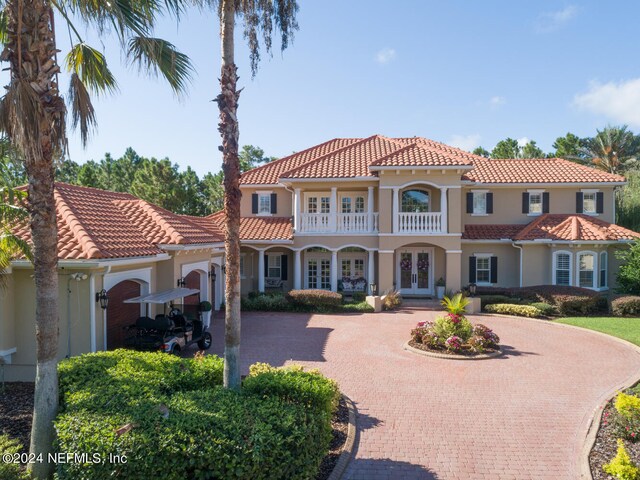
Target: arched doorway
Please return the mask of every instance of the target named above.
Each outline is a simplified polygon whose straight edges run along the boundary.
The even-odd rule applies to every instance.
[[[123,347],[127,333],[123,328],[134,323],[136,319],[140,316],[140,305],[124,303],[125,300],[142,295],[141,284],[132,280],[124,280],[113,286],[107,293],[109,300],[109,304],[106,314],[106,348],[110,350]]]

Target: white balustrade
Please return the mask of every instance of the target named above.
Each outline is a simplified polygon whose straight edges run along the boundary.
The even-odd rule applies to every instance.
[[[421,233],[426,234],[443,233],[442,224],[442,213],[440,212],[412,213],[402,212],[398,214],[398,233]]]
[[[333,215],[329,213],[322,214],[312,213],[301,213],[300,216],[301,233],[370,233],[377,232],[378,228],[378,212],[370,216],[366,211],[362,213],[355,213],[339,214]],[[335,218],[335,222],[331,221]],[[374,224],[370,225],[371,221]]]

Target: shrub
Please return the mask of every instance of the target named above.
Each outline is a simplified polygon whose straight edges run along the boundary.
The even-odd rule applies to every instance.
[[[554,300],[560,314],[567,316],[592,315],[598,313],[604,312],[608,310],[608,303],[605,297],[601,296],[583,297],[585,296],[566,296],[558,295]]]
[[[462,349],[463,341],[460,337],[454,335],[449,337],[445,340],[444,344],[447,349],[448,350],[454,352],[458,352]]]
[[[612,423],[614,429],[617,435],[632,441],[637,441],[640,437],[640,400],[637,396],[625,394],[621,392],[617,396],[614,405],[616,412],[613,416]]]
[[[383,297],[382,307],[384,311],[389,311],[399,307],[402,303],[402,298],[400,293],[396,290],[392,290],[385,293]]]
[[[444,296],[441,302],[447,312],[451,314],[460,315],[464,315],[467,306],[471,301],[461,293],[458,293],[452,296],[454,297]]]
[[[26,480],[30,477],[22,470],[19,462],[7,462],[3,460],[0,460],[0,478],[3,480]],[[6,435],[0,435],[0,454],[10,454],[8,455],[20,454],[22,449],[20,443]]]
[[[459,337],[464,343],[472,336],[473,327],[469,321],[463,316],[447,314],[437,318],[433,324],[432,331],[441,339],[447,339],[451,337]]]
[[[358,313],[374,313],[374,308],[365,301],[357,303],[349,303],[342,305],[338,307],[338,311],[347,313],[351,312]]]
[[[555,314],[557,314],[557,308],[554,306],[544,302],[535,302],[530,304],[530,306],[531,306],[538,309],[545,316],[551,316]]]
[[[366,299],[366,293],[362,292],[354,292],[352,295],[352,297],[353,301],[357,303],[364,302]]]
[[[624,443],[620,438],[617,442],[618,447],[616,456],[611,461],[611,462],[603,466],[603,470],[617,479],[622,480],[637,480],[640,476],[640,469],[632,462],[628,453],[625,448]]]
[[[625,293],[635,295],[640,295],[640,240],[636,239],[628,248],[616,252],[616,256],[622,263],[617,274],[617,290],[621,293]]]
[[[241,309],[245,311],[286,311],[291,310],[289,302],[281,292],[277,294],[268,294],[250,295],[241,299]]]
[[[485,311],[492,313],[511,315],[521,316],[534,318],[542,315],[542,312],[536,308],[532,306],[527,305],[505,304],[491,304],[486,307]]]
[[[295,305],[302,306],[340,306],[342,303],[342,296],[340,293],[317,289],[312,289],[308,290],[291,290],[286,295],[286,300]]]
[[[617,412],[625,418],[640,417],[640,398],[634,395],[629,395],[621,392],[617,395],[614,406]]]
[[[619,297],[611,301],[611,310],[613,315],[620,316],[635,316],[640,315],[640,296],[625,296],[623,297]]]
[[[301,366],[296,365],[280,368],[276,368],[264,363],[259,363],[250,367],[250,374],[243,382],[243,391],[263,397],[276,397],[288,403],[293,403],[304,406],[331,416],[337,407],[340,393],[336,382],[323,376],[318,370],[306,370]]]
[[[60,366],[61,395],[64,407],[54,423],[57,431],[56,449],[60,452],[95,452],[105,458],[110,454],[126,455],[127,463],[78,463],[58,464],[59,480],[83,478],[99,480],[117,477],[131,479],[163,478],[168,480],[221,478],[238,479],[302,479],[314,477],[327,450],[331,435],[331,416],[337,397],[337,385],[316,372],[292,368],[282,371],[264,365],[256,367],[245,381],[250,386],[238,392],[214,386],[212,380],[217,375],[219,359],[210,357],[188,360],[163,354],[117,351],[86,355],[62,362]],[[133,359],[142,372],[131,368]]]
[[[488,345],[484,337],[479,335],[474,335],[466,342],[469,346],[471,351],[475,353],[482,353]]]
[[[497,347],[500,340],[497,334],[494,333],[492,329],[482,324],[477,324],[473,326],[473,330],[472,332],[474,336],[478,336],[482,337],[485,341],[485,347]]]
[[[499,303],[516,303],[513,298],[509,297],[505,295],[480,295],[481,302],[481,306],[483,309],[487,305]]]

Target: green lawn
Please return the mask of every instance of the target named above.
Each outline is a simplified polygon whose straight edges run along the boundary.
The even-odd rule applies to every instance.
[[[560,318],[555,322],[577,326],[605,333],[631,342],[640,346],[640,318],[606,317],[569,317],[567,318]]]

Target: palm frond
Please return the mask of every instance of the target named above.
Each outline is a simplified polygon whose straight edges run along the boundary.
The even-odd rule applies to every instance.
[[[26,257],[29,261],[33,261],[33,256],[30,244],[24,240],[10,232],[6,232],[0,235],[0,250],[6,254],[12,259],[20,257]],[[0,264],[0,271],[2,268]]]
[[[151,30],[155,16],[158,12],[155,0],[66,0],[65,4],[71,12],[82,20],[86,25],[90,25],[96,28],[100,34],[104,33],[113,26],[122,41],[131,33],[139,35],[147,35]]]
[[[0,9],[0,44],[6,44],[8,40],[7,33],[7,19],[6,12],[4,8],[4,2],[1,2]]]
[[[102,53],[95,49],[85,43],[80,43],[73,45],[66,57],[65,61],[67,69],[78,77],[82,84],[96,93],[112,93],[117,90],[117,83],[112,73],[109,69],[105,58]]]
[[[178,51],[173,44],[165,40],[158,38],[135,36],[130,39],[127,55],[132,64],[137,64],[140,70],[156,75],[160,74],[166,79],[176,94],[180,94],[186,90],[187,83],[189,82],[194,71],[189,58],[184,54]]]
[[[90,131],[97,126],[97,121],[94,108],[92,104],[90,96],[86,88],[84,83],[76,73],[72,73],[69,88],[69,100],[71,108],[72,122],[72,128],[76,130],[79,126],[82,145],[86,147]]]

